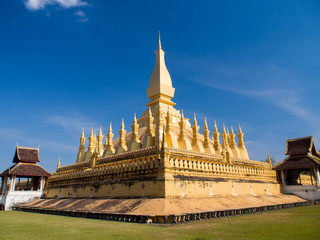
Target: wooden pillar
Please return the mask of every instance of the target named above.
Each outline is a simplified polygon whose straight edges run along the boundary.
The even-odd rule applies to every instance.
[[[40,191],[44,190],[43,189],[44,177],[41,177],[40,187]]]
[[[4,178],[4,184],[2,190],[4,193],[7,189],[8,178],[6,175]]]
[[[1,177],[1,186],[0,193],[2,193],[4,184],[4,177]]]
[[[19,191],[20,187],[20,178],[19,176],[18,182],[17,191]]]
[[[313,176],[312,169],[310,169],[310,173],[311,181],[311,185],[313,185],[313,179],[312,174]]]
[[[318,188],[320,186],[320,182],[319,169],[317,166],[314,170],[315,171],[316,185]]]
[[[34,189],[34,187],[35,177],[31,177],[31,191],[35,190]]]
[[[301,175],[301,171],[299,174],[299,179],[300,185],[302,185],[301,182],[301,177],[300,173]]]
[[[16,180],[14,175],[11,176],[10,187],[10,191],[14,191],[15,189],[15,180]]]
[[[15,191],[16,181],[16,176],[14,176],[13,181],[13,191]]]
[[[286,185],[284,175],[283,169],[280,170],[280,175],[283,186],[285,186]]]

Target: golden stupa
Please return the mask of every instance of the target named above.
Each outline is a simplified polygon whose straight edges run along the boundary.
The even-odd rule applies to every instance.
[[[150,79],[147,94],[150,101],[139,119],[134,115],[130,133],[126,131],[123,118],[118,138],[114,140],[111,123],[105,141],[101,127],[97,136],[91,129],[88,148],[86,151],[84,131],[82,131],[79,150],[75,164],[65,166],[61,166],[59,161],[57,171],[49,178],[45,192],[45,198],[159,198],[196,197],[252,195],[272,195],[280,193],[280,186],[277,182],[276,173],[272,168],[271,162],[262,162],[250,160],[248,155],[240,125],[237,134],[230,127],[230,132],[223,126],[221,137],[215,122],[212,135],[205,119],[204,130],[200,134],[196,116],[194,114],[192,126],[181,110],[175,109],[172,100],[175,92],[170,75],[165,65],[164,54],[159,37],[159,44],[156,54],[155,66]],[[236,134],[238,139],[236,144]]]

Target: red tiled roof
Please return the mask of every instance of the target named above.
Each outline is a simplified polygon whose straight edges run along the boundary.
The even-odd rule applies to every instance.
[[[24,177],[31,176],[39,176],[48,177],[52,175],[49,173],[39,165],[35,163],[32,164],[28,163],[18,163],[4,171],[0,176],[13,176],[11,175],[20,176],[26,176]]]
[[[33,163],[40,162],[39,153],[39,149],[37,148],[29,148],[21,147],[17,146],[15,155],[13,161],[14,163],[25,162]]]

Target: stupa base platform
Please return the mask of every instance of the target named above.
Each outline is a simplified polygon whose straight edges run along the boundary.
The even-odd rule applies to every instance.
[[[232,216],[281,209],[308,205],[312,203],[293,195],[265,195],[263,196],[239,196],[217,197],[203,198],[149,199],[40,199],[21,205],[15,207],[16,210],[31,212],[58,215],[119,221],[143,223],[173,223]]]

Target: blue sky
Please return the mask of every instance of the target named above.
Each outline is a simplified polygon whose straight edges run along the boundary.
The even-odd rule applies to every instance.
[[[146,108],[147,99],[146,91],[154,63],[157,46],[158,31],[161,31],[162,46],[166,53],[166,63],[176,91],[173,101],[177,103],[176,108],[184,110],[185,116],[191,118],[195,112],[202,132],[204,116],[206,116],[211,131],[215,119],[221,132],[223,123],[236,128],[241,124],[250,157],[255,160],[265,160],[268,150],[277,162],[284,158],[285,138],[295,138],[313,134],[316,142],[316,148],[320,146],[319,78],[320,74],[320,1],[115,1],[80,0],[0,0],[0,131],[1,171],[11,164],[17,142],[21,146],[36,147],[40,145],[41,164],[50,171],[55,170],[59,154],[63,165],[75,163],[82,127],[88,137],[92,125],[97,130],[101,123],[105,135],[110,120],[116,137],[123,117],[128,132],[135,112],[139,116]]]

